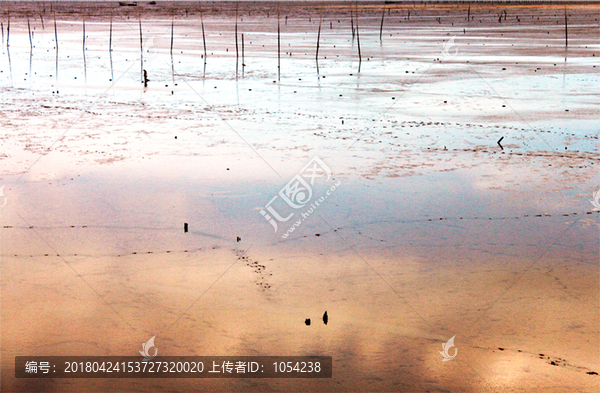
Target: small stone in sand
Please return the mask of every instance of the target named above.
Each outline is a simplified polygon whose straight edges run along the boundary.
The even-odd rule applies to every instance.
[[[311,322],[310,318],[306,319],[305,320],[305,324],[308,326],[310,326]]]

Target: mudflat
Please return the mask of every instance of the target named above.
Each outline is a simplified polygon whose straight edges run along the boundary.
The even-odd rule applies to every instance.
[[[598,3],[234,2],[164,2],[121,5],[117,2],[1,2],[2,56],[0,63],[0,204],[1,388],[3,392],[194,391],[597,391],[600,386],[598,197],[600,160],[598,138],[600,47],[598,40]],[[137,356],[151,336],[160,356],[332,356],[333,375],[324,379],[40,379],[15,377],[15,356]]]

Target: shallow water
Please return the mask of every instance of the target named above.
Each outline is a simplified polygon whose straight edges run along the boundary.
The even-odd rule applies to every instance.
[[[598,387],[598,340],[598,211],[588,202],[598,184],[597,93],[597,34],[591,17],[597,8],[573,8],[573,42],[566,61],[553,8],[527,8],[532,15],[541,15],[551,34],[541,39],[541,26],[515,24],[475,26],[459,38],[464,10],[449,12],[456,26],[434,20],[448,10],[413,12],[410,22],[391,14],[382,46],[378,34],[380,11],[364,11],[360,33],[363,56],[360,72],[347,16],[324,18],[318,76],[313,57],[319,13],[305,6],[282,27],[282,54],[292,48],[292,56],[282,56],[281,81],[277,74],[276,19],[256,12],[239,23],[246,42],[245,67],[236,74],[232,11],[205,14],[209,52],[205,71],[197,16],[176,17],[173,72],[170,61],[170,17],[145,15],[143,36],[152,38],[158,53],[144,62],[152,81],[147,89],[141,88],[137,20],[113,20],[113,75],[111,79],[106,16],[87,19],[86,77],[82,69],[81,20],[75,16],[59,20],[59,72],[56,78],[52,27],[47,17],[45,31],[35,20],[35,47],[30,58],[26,19],[11,18],[10,66],[3,46],[0,175],[8,205],[1,209],[2,391],[351,391],[494,391],[563,390],[564,385],[586,392]],[[139,344],[154,336],[160,355],[322,355],[334,357],[332,380],[15,380],[14,355],[138,355]],[[275,230],[259,212],[316,155],[331,169],[331,178],[317,179],[311,204],[339,181],[337,188],[286,238],[281,237],[306,208],[292,210],[280,197],[273,205],[279,213],[295,215]],[[442,362],[441,345],[454,335],[458,353],[454,361]],[[444,41],[457,34],[458,56],[443,58]],[[330,319],[326,326],[319,320],[326,309]]]

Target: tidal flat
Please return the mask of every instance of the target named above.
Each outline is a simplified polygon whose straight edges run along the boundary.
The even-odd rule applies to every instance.
[[[240,2],[159,2],[122,6],[117,2],[0,2],[2,37],[0,68],[0,281],[1,388],[2,392],[335,391],[593,392],[600,388],[600,324],[599,207],[590,202],[600,187],[598,128],[600,52],[598,3]],[[143,344],[154,335],[158,356],[332,356],[333,376],[323,379],[15,379],[15,356],[138,356]],[[442,345],[454,336],[453,358],[446,362]]]

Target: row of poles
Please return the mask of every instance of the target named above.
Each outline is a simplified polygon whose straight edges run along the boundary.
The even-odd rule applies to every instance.
[[[361,69],[362,59],[360,40],[358,4],[350,7],[350,17],[352,37],[352,43],[356,38],[358,54],[358,73]],[[140,72],[142,83],[145,83],[144,65],[143,36],[141,11],[138,11],[138,19],[140,43]],[[281,76],[281,39],[280,8],[277,4],[277,37],[278,81]],[[234,34],[235,33],[236,67],[236,79],[238,74],[240,53],[238,41],[238,5],[236,1]],[[323,15],[321,10],[319,19],[315,55],[316,71],[319,76],[319,54]],[[85,13],[83,13],[82,35],[84,70],[85,79],[87,80],[86,39],[86,22]],[[109,48],[111,75],[111,80],[114,80],[112,52],[113,16],[111,12],[109,27]],[[203,46],[204,69],[206,70],[207,52],[206,37],[202,11],[200,9],[200,18]],[[56,56],[56,78],[58,78],[58,54],[59,48],[56,15],[54,10],[53,15]],[[173,45],[174,41],[174,16],[172,14],[170,44],[170,51],[173,80],[174,76]],[[33,50],[33,36],[29,16],[27,22],[30,47],[30,73],[31,71],[31,61]],[[564,11],[565,41],[565,48],[568,48],[568,19],[566,5]],[[384,7],[381,18],[379,33],[380,44],[383,45],[383,29],[386,9]],[[8,13],[6,33],[6,42],[7,52],[10,45],[10,13]],[[242,75],[245,66],[244,53],[244,34],[241,33],[241,53]],[[499,22],[507,19],[507,14],[504,10],[499,17]],[[471,21],[471,8],[469,4],[467,11],[467,21]],[[2,32],[2,40],[4,43],[4,26],[2,21],[0,25]],[[40,20],[44,29],[43,17],[40,12]],[[408,20],[410,20],[410,11],[408,11]],[[10,53],[8,53],[10,66]],[[387,9],[389,15],[391,10]]]
[[[138,20],[140,43],[140,73],[142,82],[144,82],[144,49],[141,10],[138,14]],[[278,79],[280,81],[281,73],[281,35],[280,10],[278,4],[277,9],[277,37]],[[358,12],[351,13],[352,23],[352,35],[353,41],[356,36],[358,44],[359,72],[362,59],[358,29]],[[82,45],[84,68],[84,76],[87,81],[86,37],[86,18],[84,13],[82,17]],[[236,64],[236,78],[239,70],[240,47],[238,41],[238,8],[236,4],[234,34],[235,32]],[[112,53],[113,17],[112,12],[109,24],[109,56],[111,72],[111,80],[114,80],[114,75]],[[202,12],[200,10],[200,21],[202,35],[204,67],[206,68],[207,58],[207,54],[206,35]],[[58,34],[56,15],[55,10],[53,15],[56,57],[56,78],[58,78],[58,55],[59,51]],[[321,34],[322,16],[322,11],[320,15],[315,59],[317,67],[317,73],[319,72],[318,63],[318,58]],[[170,52],[172,68],[174,68],[173,55],[174,33],[174,17],[172,17],[171,25],[170,48]],[[28,16],[27,21],[30,46],[30,69],[31,67],[31,59],[33,52],[33,34],[31,30],[31,24]],[[245,66],[244,52],[245,50],[244,35],[242,32],[241,37],[241,55],[242,73]],[[9,12],[6,31],[6,45],[8,51],[10,46],[10,14]],[[4,25],[2,21],[0,25],[2,32],[2,40],[4,43]],[[42,22],[42,28],[44,29],[42,13],[39,18]],[[10,52],[9,55],[8,53],[10,64]]]

